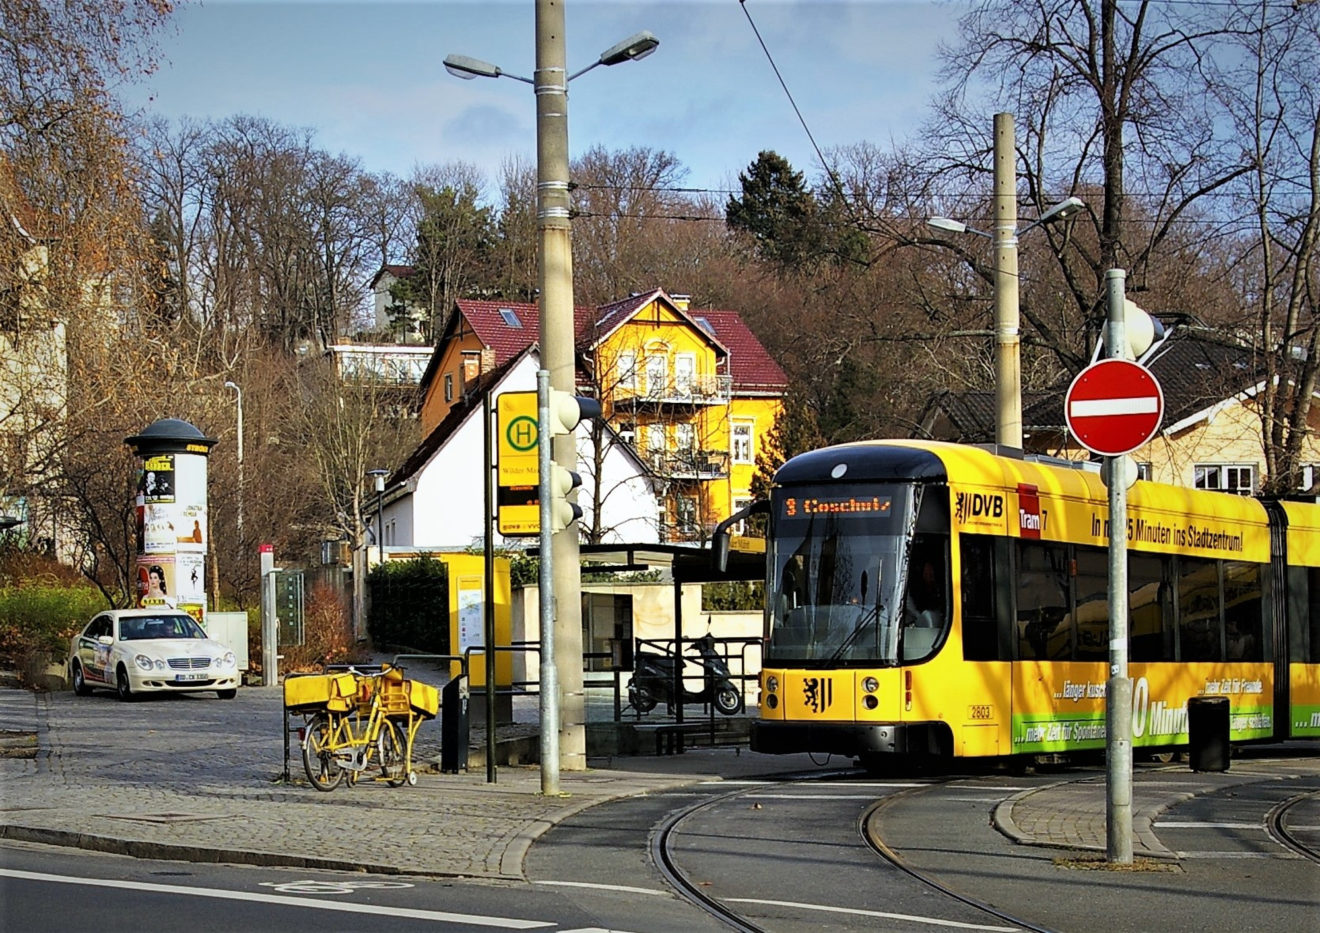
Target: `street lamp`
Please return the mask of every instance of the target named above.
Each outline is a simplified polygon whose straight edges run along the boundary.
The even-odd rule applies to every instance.
[[[240,547],[244,539],[244,432],[242,388],[232,381],[225,381],[224,387],[233,389],[236,393],[236,413],[238,480],[238,496],[237,529]]]
[[[569,76],[566,69],[564,5],[556,0],[535,0],[536,72],[533,80],[507,73],[498,66],[465,56],[451,55],[444,60],[446,70],[460,78],[509,77],[535,86],[537,147],[541,369],[548,371],[548,380],[538,377],[539,409],[544,409],[546,388],[572,394],[575,387],[567,103],[567,82],[600,65],[610,66],[648,56],[660,43],[652,33],[643,31],[605,50],[592,65]],[[565,744],[562,755],[571,770],[585,770],[585,708],[583,704],[579,548],[576,527],[552,534],[544,525],[540,530],[542,655],[541,702],[542,728],[542,792],[558,794],[559,734],[562,728]],[[575,435],[570,431],[553,440],[553,461],[570,472],[576,465]],[[551,500],[550,471],[542,470],[538,483],[542,503]],[[556,694],[561,690],[566,701],[562,716]]]
[[[570,82],[598,66],[611,66],[628,61],[635,61],[647,57],[659,46],[659,40],[651,32],[644,30],[602,52],[594,63],[568,76],[565,83]],[[506,77],[529,84],[536,85],[534,79],[507,72],[497,65],[464,55],[452,54],[444,58],[443,65],[449,73],[464,80],[486,77],[493,78]]]
[[[933,228],[958,234],[970,233],[991,239],[995,243],[996,254],[994,270],[996,398],[996,443],[1001,446],[1023,449],[1020,354],[1020,317],[1017,242],[1019,235],[1039,226],[1072,217],[1085,206],[1078,197],[1070,197],[1052,206],[1019,232],[1017,226],[1014,130],[1011,113],[995,114],[994,169],[995,228],[993,234],[978,230],[958,221],[943,217],[932,217],[926,222]]]
[[[377,535],[379,563],[384,564],[383,519],[383,497],[385,478],[388,474],[389,470],[377,468],[368,471],[368,475],[374,477],[374,485],[377,496]]]

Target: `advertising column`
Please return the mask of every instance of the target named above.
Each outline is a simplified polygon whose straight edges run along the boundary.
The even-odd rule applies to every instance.
[[[139,472],[136,497],[137,547],[136,569],[137,589],[136,605],[143,607],[166,606],[186,611],[204,625],[205,603],[205,554],[210,541],[207,517],[207,458],[215,440],[204,436],[194,425],[178,419],[159,419],[139,434],[124,439],[143,462]]]

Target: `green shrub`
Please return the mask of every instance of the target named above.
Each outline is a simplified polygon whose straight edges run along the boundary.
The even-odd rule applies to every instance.
[[[748,610],[761,611],[764,607],[764,583],[760,581],[722,581],[703,584],[702,593],[702,611]]]
[[[37,686],[39,676],[48,664],[61,663],[67,659],[71,639],[95,613],[107,608],[106,600],[98,590],[86,585],[63,585],[59,583],[30,580],[20,585],[0,586],[0,658],[18,672],[21,679],[29,686]]]
[[[373,567],[367,578],[370,595],[370,606],[367,618],[368,633],[374,646],[380,650],[402,650],[441,654],[450,654],[449,631],[449,589],[448,568],[443,562],[424,556],[406,561],[393,561]]]

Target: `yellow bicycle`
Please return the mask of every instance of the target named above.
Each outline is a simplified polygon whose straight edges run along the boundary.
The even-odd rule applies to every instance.
[[[394,787],[417,782],[417,776],[411,765],[412,742],[423,717],[410,708],[410,695],[413,682],[405,680],[401,668],[386,667],[380,674],[364,674],[354,670],[331,676],[329,696],[323,707],[312,713],[303,731],[302,756],[305,770],[311,784],[320,791],[332,791],[346,779],[352,786],[363,774]]]

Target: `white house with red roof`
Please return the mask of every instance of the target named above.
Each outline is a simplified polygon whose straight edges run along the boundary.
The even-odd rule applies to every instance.
[[[585,540],[600,543],[704,542],[715,524],[749,501],[756,460],[781,409],[787,378],[735,311],[691,309],[687,300],[658,289],[595,308],[574,309],[578,394],[596,396],[603,407],[603,426],[595,432],[579,427],[579,472],[585,481],[577,501],[586,514],[580,526]],[[540,313],[535,303],[459,300],[420,383],[423,442],[387,482],[383,540],[387,546],[466,547],[482,539],[482,402],[486,394],[535,390]]]

